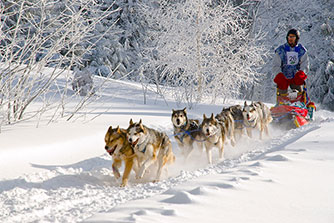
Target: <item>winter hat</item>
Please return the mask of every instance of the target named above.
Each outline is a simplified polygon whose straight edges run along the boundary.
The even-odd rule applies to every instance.
[[[300,37],[300,32],[298,30],[294,29],[290,29],[288,32],[286,38],[288,42],[288,38],[289,34],[292,34],[296,36],[296,43],[297,45]]]

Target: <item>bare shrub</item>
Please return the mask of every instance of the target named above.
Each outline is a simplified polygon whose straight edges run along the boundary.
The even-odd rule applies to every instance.
[[[8,0],[0,2],[0,93],[0,124],[7,124],[42,115],[50,108],[60,107],[61,116],[56,115],[52,117],[61,117],[65,115],[65,98],[74,95],[69,94],[67,89],[70,85],[70,69],[83,63],[84,56],[92,47],[90,40],[97,24],[112,13],[112,10],[105,9],[103,14],[95,12],[97,1],[93,0],[75,0],[71,1],[59,0],[46,1],[42,0]],[[92,89],[92,83],[89,79],[85,79],[85,84],[80,86],[79,93],[83,95]],[[58,88],[57,81],[61,76],[66,83],[63,88]],[[78,101],[79,108],[83,108],[82,101],[87,102],[87,98]],[[104,36],[94,36],[95,40]],[[37,102],[31,109],[33,102]],[[111,30],[111,26],[106,31]]]

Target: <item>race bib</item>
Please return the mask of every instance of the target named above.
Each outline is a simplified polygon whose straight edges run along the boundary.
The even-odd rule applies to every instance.
[[[298,64],[299,60],[298,57],[298,53],[293,51],[291,52],[287,52],[287,64],[290,65],[294,65]]]

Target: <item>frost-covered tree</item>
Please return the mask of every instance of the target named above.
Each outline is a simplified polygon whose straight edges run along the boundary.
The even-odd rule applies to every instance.
[[[93,50],[85,56],[85,66],[89,68],[91,72],[97,75],[107,76],[113,71],[112,78],[121,78],[134,79],[138,76],[137,71],[140,66],[142,57],[140,48],[141,42],[141,36],[145,34],[145,27],[142,23],[142,20],[138,18],[138,4],[136,0],[120,0],[116,1],[112,0],[100,0],[98,5],[96,5],[96,13],[102,15],[108,10],[114,12],[100,22],[92,32],[92,35],[97,37],[103,34],[103,38],[92,38]],[[108,30],[110,26],[114,26],[112,30]]]
[[[324,106],[324,107],[334,111],[334,60],[329,60],[324,70],[323,69],[322,67],[319,67],[313,80],[311,87],[311,92],[314,99],[315,97],[317,102],[321,102]]]
[[[56,106],[59,102],[64,109],[64,98],[67,94],[67,89],[62,89],[58,92],[61,89],[53,89],[55,83],[58,77],[65,75],[65,71],[73,67],[83,63],[84,56],[93,46],[90,41],[92,32],[102,19],[107,17],[113,11],[107,10],[106,14],[99,14],[94,12],[95,0],[54,0],[50,1],[40,0],[6,0],[0,2],[0,98],[0,123],[13,123],[20,120],[38,115],[47,110],[49,106]],[[38,107],[28,113],[30,105],[36,101],[40,102]],[[51,100],[56,100],[55,94],[62,94],[61,100],[56,103]],[[102,34],[96,38],[104,37]],[[47,66],[49,72],[45,72]]]
[[[325,50],[326,48],[326,56],[323,61],[320,62],[319,66],[314,75],[311,79],[310,92],[317,102],[323,103],[324,107],[334,111],[334,17],[329,15],[331,14],[327,12],[328,17],[323,17],[327,19],[320,27],[321,30],[320,35],[325,38],[324,44],[321,48]],[[332,4],[334,8],[334,1]]]
[[[273,56],[275,48],[282,44],[286,41],[285,37],[289,29],[294,28],[298,29],[301,34],[300,42],[307,48],[310,61],[310,70],[306,82],[308,89],[308,94],[314,102],[323,104],[324,106],[333,110],[334,99],[333,94],[333,83],[332,62],[334,62],[334,19],[333,15],[334,1],[330,0],[310,0],[306,2],[302,0],[293,1],[294,7],[291,7],[291,1],[287,0],[268,0],[260,2],[259,15],[256,21],[256,29],[258,29],[266,31],[266,38],[262,39],[267,46]],[[272,62],[269,60],[263,68],[263,72],[267,74],[266,80],[263,80],[263,87],[260,95],[258,95],[260,99],[275,102],[275,93],[276,87],[273,82],[273,77],[277,74],[272,74]]]
[[[255,68],[261,65],[266,52],[262,46],[256,45],[255,41],[258,37],[252,31],[253,20],[248,11],[252,6],[252,2],[244,1],[239,5],[231,1],[213,0],[178,0],[172,1],[164,0],[148,1],[143,1],[141,12],[142,16],[148,24],[149,28],[143,51],[145,61],[142,68],[145,74],[143,82],[150,82],[159,85],[176,86],[175,97],[179,102],[187,102],[189,106],[196,101],[200,101],[204,95],[209,95],[213,99],[240,95],[240,91],[252,87],[259,74]]]
[[[81,70],[77,69],[75,70],[73,79],[71,85],[72,83],[72,88],[75,92],[79,93],[80,96],[86,96],[90,93],[94,93],[93,86],[94,86],[93,81],[92,75],[90,71],[86,68]]]

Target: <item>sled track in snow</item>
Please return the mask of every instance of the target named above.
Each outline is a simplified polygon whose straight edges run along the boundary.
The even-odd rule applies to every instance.
[[[35,221],[48,222],[77,222],[85,219],[98,212],[107,212],[119,204],[138,199],[146,198],[163,192],[180,184],[202,176],[223,173],[230,169],[248,161],[257,161],[262,159],[268,154],[276,151],[283,150],[285,146],[294,142],[308,133],[321,127],[321,122],[333,122],[332,118],[319,122],[315,122],[301,128],[288,131],[266,142],[261,142],[255,143],[250,151],[240,154],[236,159],[226,159],[215,164],[204,168],[188,171],[180,171],[179,175],[167,179],[157,183],[144,183],[122,188],[118,187],[119,183],[112,176],[110,157],[106,155],[101,157],[93,158],[73,165],[63,166],[38,166],[49,170],[45,173],[29,174],[17,179],[11,180],[0,181],[0,222],[31,222]]]

